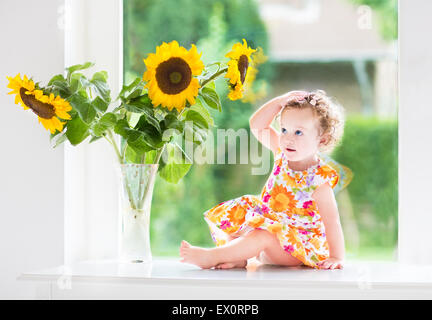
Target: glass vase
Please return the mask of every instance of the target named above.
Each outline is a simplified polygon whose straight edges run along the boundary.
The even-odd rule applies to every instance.
[[[152,258],[150,240],[150,222],[151,204],[155,180],[158,169],[158,164],[120,164],[118,171],[120,178],[120,216],[121,226],[120,231],[119,256],[121,261],[137,263],[144,262],[151,262]]]

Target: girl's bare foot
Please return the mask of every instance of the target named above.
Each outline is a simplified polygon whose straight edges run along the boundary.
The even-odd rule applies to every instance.
[[[203,269],[208,269],[213,267],[217,264],[214,260],[209,250],[204,248],[197,247],[191,246],[188,242],[183,240],[181,244],[180,251],[180,255],[183,259],[179,261],[193,264],[198,266]]]
[[[231,262],[227,262],[221,263],[215,266],[215,269],[222,269],[239,268],[245,268],[247,264],[247,260],[242,260],[244,261]]]

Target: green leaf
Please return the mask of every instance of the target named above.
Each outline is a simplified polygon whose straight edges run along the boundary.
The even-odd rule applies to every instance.
[[[76,145],[80,143],[90,134],[89,129],[88,131],[89,127],[84,121],[82,121],[80,117],[77,117],[67,122],[67,128],[66,135],[71,144],[75,146]]]
[[[205,103],[211,108],[215,109],[221,112],[222,108],[219,96],[216,91],[214,82],[213,81],[209,83],[206,86],[201,89],[199,95],[203,98]]]
[[[111,101],[109,85],[103,80],[102,81],[101,76],[96,77],[94,75],[92,79],[90,82],[92,86],[92,91],[106,102],[108,103]],[[101,74],[99,73],[95,73],[95,75],[97,74]]]
[[[176,135],[177,134],[181,136],[182,135],[184,130],[185,124],[183,121],[179,121],[175,115],[173,114],[168,113],[160,122],[160,126],[162,131],[162,137],[164,141],[171,141],[172,137]]]
[[[102,138],[102,136],[96,137],[98,136],[92,136],[92,137],[89,141],[89,143],[91,143],[98,140]]]
[[[142,135],[142,139],[149,145],[154,149],[158,149],[158,148],[162,147],[165,142],[162,139],[162,134],[155,129],[155,128],[151,126],[147,126],[143,128],[141,128],[138,132]]]
[[[177,144],[167,143],[164,152],[167,160],[164,164],[159,171],[159,176],[168,182],[177,184],[187,173],[192,165],[192,163],[186,163],[185,158],[186,154],[184,152]],[[161,163],[164,158],[164,153],[161,159]]]
[[[105,113],[99,120],[99,121],[92,126],[92,130],[94,135],[98,137],[102,135],[106,130],[115,126],[117,121],[117,116],[113,113]]]
[[[145,163],[151,163],[149,164],[155,163],[157,154],[158,152],[158,150],[153,150],[146,152],[145,159]]]
[[[91,80],[91,81],[98,80],[103,82],[107,82],[108,76],[108,75],[107,71],[101,71],[94,73],[94,74]]]
[[[48,86],[52,85],[55,81],[66,82],[66,80],[62,74],[59,74],[54,76],[49,80],[48,85]]]
[[[150,99],[147,94],[145,94],[129,100],[125,103],[125,107],[128,111],[138,113],[142,113],[144,112],[150,115],[154,115],[154,108]]]
[[[108,103],[98,96],[92,101],[92,103],[93,107],[99,111],[103,113],[106,111],[109,105]]]
[[[61,133],[61,132],[56,130],[54,133],[50,133],[50,142],[57,137],[58,139],[58,135],[62,134]]]
[[[184,129],[184,138],[186,141],[190,141],[198,145],[202,144],[206,139],[207,135],[207,134],[206,130],[204,130],[194,125],[195,126],[186,125]]]
[[[53,77],[52,77],[48,84],[47,88],[50,93],[55,93],[53,94],[59,95],[63,98],[66,98],[71,94],[69,86],[67,82],[62,75],[57,75]]]
[[[128,92],[133,91],[131,90],[142,82],[142,79],[137,77],[128,85],[123,85],[121,90],[116,100],[120,98],[126,99],[125,98],[125,96]]]
[[[131,130],[129,133],[127,141],[129,146],[134,149],[134,151],[138,153],[140,155],[145,152],[155,149],[155,148],[148,143],[146,138],[147,138],[145,134],[139,131],[135,130]]]
[[[55,141],[53,147],[54,148],[55,148],[62,144],[63,142],[67,140],[66,132],[62,132],[61,134],[56,136]]]
[[[159,150],[152,150],[145,152],[141,153],[137,153],[137,152],[127,144],[125,154],[125,158],[127,163],[138,163],[136,164],[142,163],[143,155],[145,155],[144,158],[144,163],[153,164],[156,158],[158,151]]]
[[[215,126],[214,123],[214,121],[208,109],[204,107],[203,102],[202,103],[201,98],[198,97],[196,100],[196,104],[190,107],[189,109],[198,112],[206,121],[210,126]]]
[[[138,106],[150,108],[151,110],[155,110],[154,109],[152,102],[147,93],[146,93],[142,95],[132,99],[131,98],[129,104],[133,104]]]
[[[130,94],[127,95],[125,99],[128,100],[130,100],[139,97],[141,94],[142,96],[143,89],[143,85],[141,82],[140,85],[139,85],[135,88],[133,90]]]
[[[71,66],[67,68],[66,67],[67,75],[67,79],[69,83],[71,76],[74,72],[75,72],[79,70],[83,70],[95,65],[91,62],[87,62],[83,64],[79,64]]]
[[[200,127],[200,128],[204,128],[208,129],[209,128],[209,124],[208,124],[206,119],[198,112],[194,110],[189,109],[186,114],[185,120],[188,121],[193,121],[194,125],[196,125]]]
[[[160,125],[163,131],[169,129],[173,129],[177,130],[181,133],[183,132],[184,128],[184,122],[177,119],[177,116],[176,116],[172,114],[168,113],[163,120],[160,121]]]
[[[77,111],[82,120],[88,124],[90,124],[94,119],[96,115],[96,111],[93,107],[89,100],[81,94],[80,93],[76,93],[71,96],[67,99],[70,103],[73,108]]]
[[[120,135],[124,138],[127,139],[129,135],[131,129],[126,119],[122,119],[118,121],[114,128],[114,132]]]
[[[214,90],[216,90],[215,82],[213,81],[208,82],[204,87],[207,88]]]
[[[148,126],[152,126],[160,133],[162,132],[161,128],[157,119],[152,116],[147,114],[143,114],[140,118],[135,127],[137,129],[142,130],[146,127]]]
[[[142,153],[140,154],[135,151],[131,146],[127,145],[126,148],[125,153],[125,157],[126,163],[134,163],[138,164],[141,163],[141,154],[144,154]]]
[[[70,90],[73,94],[74,93],[81,90],[83,87],[84,89],[88,87],[90,83],[86,77],[83,74],[79,73],[75,73],[71,75],[70,82]]]
[[[114,131],[126,139],[128,144],[138,153],[141,154],[144,152],[162,147],[165,142],[162,139],[161,135],[155,127],[149,126],[142,128],[138,130],[130,128],[129,124],[126,119],[122,119],[117,121],[117,123],[114,128]]]

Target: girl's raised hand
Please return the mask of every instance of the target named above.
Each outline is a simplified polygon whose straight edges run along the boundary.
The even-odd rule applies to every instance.
[[[301,100],[305,98],[309,93],[306,91],[301,91],[295,90],[297,91],[291,91],[280,96],[282,103],[284,104],[291,100]]]

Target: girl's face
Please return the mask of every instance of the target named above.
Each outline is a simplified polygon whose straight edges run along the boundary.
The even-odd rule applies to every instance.
[[[279,135],[279,145],[281,149],[287,156],[288,160],[293,161],[302,161],[314,156],[319,150],[320,142],[322,142],[319,131],[319,121],[310,108],[300,109],[288,108],[283,111],[280,120],[281,131]]]

